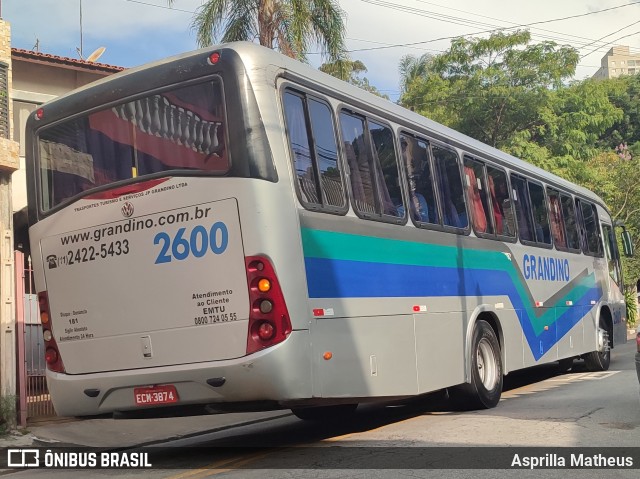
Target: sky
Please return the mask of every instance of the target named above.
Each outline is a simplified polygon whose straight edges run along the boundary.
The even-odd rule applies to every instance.
[[[640,53],[640,0],[432,0],[338,0],[346,19],[346,43],[352,59],[362,61],[369,69],[365,75],[371,83],[396,102],[400,93],[398,67],[401,58],[405,55],[437,54],[448,48],[452,36],[487,36],[490,30],[528,25],[534,42],[549,40],[578,48],[581,56],[575,79],[592,76],[600,66],[600,60],[613,45],[628,45],[632,52]],[[80,59],[80,45],[84,58],[99,47],[107,48],[98,62],[127,67],[131,67],[198,48],[191,26],[192,16],[203,0],[174,0],[172,9],[168,8],[167,0],[0,0],[2,18],[11,24],[12,46],[29,50],[38,48],[40,52]],[[309,62],[316,67],[323,63],[316,47],[309,52]],[[82,5],[82,23],[79,17]]]

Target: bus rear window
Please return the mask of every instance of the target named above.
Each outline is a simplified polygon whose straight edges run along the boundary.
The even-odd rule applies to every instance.
[[[192,170],[215,174],[225,174],[229,169],[228,151],[225,142],[225,116],[221,81],[215,79],[206,82],[151,95],[48,127],[39,132],[39,166],[41,178],[42,207],[45,211],[87,190],[139,176],[176,170]]]

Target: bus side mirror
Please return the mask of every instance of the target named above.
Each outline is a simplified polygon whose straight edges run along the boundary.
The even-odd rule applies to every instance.
[[[631,236],[627,229],[623,229],[621,236],[622,238],[623,247],[623,251],[625,256],[629,257],[633,256],[634,252],[634,248]]]

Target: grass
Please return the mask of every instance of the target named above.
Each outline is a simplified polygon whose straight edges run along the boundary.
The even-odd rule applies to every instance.
[[[0,436],[6,435],[16,427],[16,396],[12,395],[0,396]]]

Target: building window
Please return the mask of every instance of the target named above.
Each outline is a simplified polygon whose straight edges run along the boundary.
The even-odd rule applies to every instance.
[[[8,74],[8,65],[0,62],[0,137],[3,138],[9,139],[10,135],[9,110]]]

